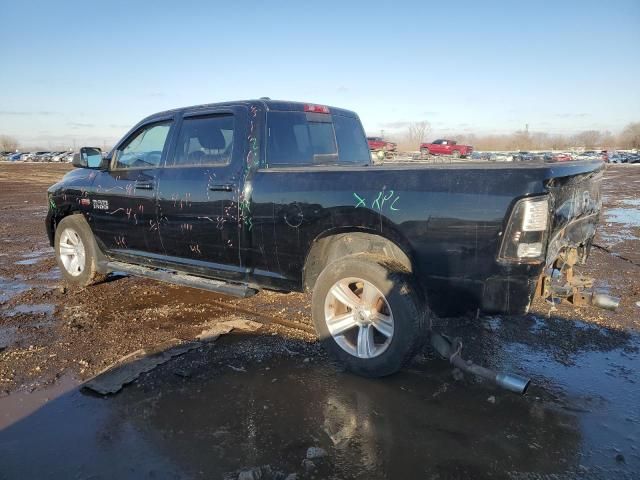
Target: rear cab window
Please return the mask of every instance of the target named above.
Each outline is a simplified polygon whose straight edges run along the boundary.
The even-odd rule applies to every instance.
[[[344,165],[362,165],[370,163],[370,153],[364,132],[358,118],[336,113],[331,114],[293,111],[270,111],[267,116],[268,137],[266,162],[268,167],[285,166]]]

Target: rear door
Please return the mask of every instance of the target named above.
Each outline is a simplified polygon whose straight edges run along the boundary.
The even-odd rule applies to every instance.
[[[443,140],[440,146],[440,153],[446,155],[451,153],[452,149],[451,142],[447,140]]]
[[[158,212],[162,243],[169,261],[179,264],[187,271],[232,279],[243,279],[244,275],[240,254],[240,229],[248,219],[242,186],[246,170],[243,155],[246,145],[246,134],[247,110],[244,106],[196,111],[184,114],[177,131],[175,146],[160,174],[158,194]]]
[[[267,115],[266,161],[253,179],[252,205],[253,211],[253,227],[252,231],[253,245],[252,265],[256,268],[256,275],[262,275],[261,283],[266,283],[279,276],[294,281],[298,280],[306,251],[300,247],[308,229],[327,213],[321,204],[314,202],[304,193],[313,187],[316,173],[308,167],[326,166],[328,170],[332,167],[366,165],[370,163],[370,155],[362,127],[357,117],[338,113],[321,113],[297,111],[269,111]],[[287,179],[285,186],[274,182],[274,177],[269,172],[285,172]],[[320,194],[316,193],[312,196],[316,199],[325,195],[329,200],[333,192],[327,191]]]
[[[434,154],[439,154],[443,153],[442,146],[442,140],[438,139],[433,142],[429,147],[430,152]]]
[[[131,134],[117,147],[112,156],[109,170],[98,173],[94,182],[94,190],[91,195],[91,223],[94,233],[103,246],[114,254],[131,255],[142,255],[150,253],[163,253],[158,230],[155,199],[159,167],[166,154],[174,122],[172,117],[146,124],[137,129]]]

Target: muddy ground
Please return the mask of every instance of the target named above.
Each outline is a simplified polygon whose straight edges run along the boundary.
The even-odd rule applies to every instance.
[[[623,299],[617,312],[549,305],[538,300],[528,316],[448,319],[448,331],[465,339],[467,355],[486,365],[531,375],[534,383],[526,397],[518,397],[470,377],[453,376],[448,365],[425,350],[408,369],[393,377],[371,381],[348,375],[330,362],[314,340],[307,295],[263,292],[249,299],[239,300],[201,291],[115,275],[98,285],[79,291],[64,289],[44,231],[45,190],[71,167],[51,164],[0,164],[0,478],[287,478],[465,478],[640,478],[640,194],[640,166],[610,165],[603,186],[605,210],[592,255],[582,272],[597,277],[597,287]],[[232,333],[173,359],[142,376],[115,396],[100,397],[78,387],[121,356],[178,339],[188,341],[213,324],[231,319],[248,319],[264,324],[255,334]]]

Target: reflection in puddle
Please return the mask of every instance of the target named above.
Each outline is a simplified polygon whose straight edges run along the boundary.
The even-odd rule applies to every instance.
[[[453,381],[449,365],[443,361],[417,362],[410,368],[388,378],[372,380],[342,373],[320,359],[305,363],[300,356],[248,361],[245,356],[248,346],[258,342],[269,352],[279,340],[274,338],[219,340],[212,352],[214,358],[199,364],[205,354],[193,352],[157,368],[116,395],[104,398],[73,391],[51,401],[31,415],[0,430],[0,463],[11,478],[38,478],[45,471],[54,478],[102,476],[106,478],[145,478],[160,470],[171,477],[238,478],[238,470],[267,465],[276,471],[307,477],[300,464],[310,446],[323,448],[329,455],[316,463],[315,478],[514,478],[574,478],[585,469],[599,474],[596,478],[626,478],[640,467],[638,452],[640,415],[636,403],[639,378],[637,359],[638,338],[604,350],[576,350],[571,367],[554,360],[551,346],[547,349],[521,341],[501,343],[494,331],[486,335],[493,348],[492,358],[505,365],[525,369],[537,380],[529,395],[520,397],[471,380]],[[558,327],[557,323],[534,316],[531,329],[539,334]],[[601,331],[581,322],[576,330],[582,334]],[[197,361],[187,375],[174,373],[184,372],[188,357]],[[0,398],[0,413],[10,401],[22,396]],[[499,330],[508,328],[497,316],[492,326]],[[227,367],[242,362],[245,369],[240,372]],[[614,461],[618,452],[624,454],[625,462]],[[31,460],[25,463],[25,450]]]

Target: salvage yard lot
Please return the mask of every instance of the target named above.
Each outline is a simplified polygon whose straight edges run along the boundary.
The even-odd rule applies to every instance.
[[[82,291],[65,290],[45,233],[46,189],[72,167],[58,164],[0,164],[0,478],[39,477],[44,469],[56,477],[207,478],[282,478],[294,472],[300,478],[533,478],[556,475],[560,478],[633,478],[640,470],[640,366],[638,350],[640,346],[640,165],[608,165],[603,186],[605,210],[589,262],[580,272],[596,277],[596,286],[623,299],[617,312],[560,305],[555,309],[538,300],[527,316],[447,319],[449,333],[463,335],[467,356],[489,366],[518,370],[534,377],[530,394],[521,398],[471,378],[454,379],[449,366],[425,350],[407,370],[384,380],[366,380],[342,373],[328,361],[314,340],[308,295],[264,292],[245,300],[118,275]],[[241,319],[264,324],[256,333],[228,335],[168,361],[106,400],[78,390],[78,386],[124,355],[178,340],[190,341],[217,323]]]

